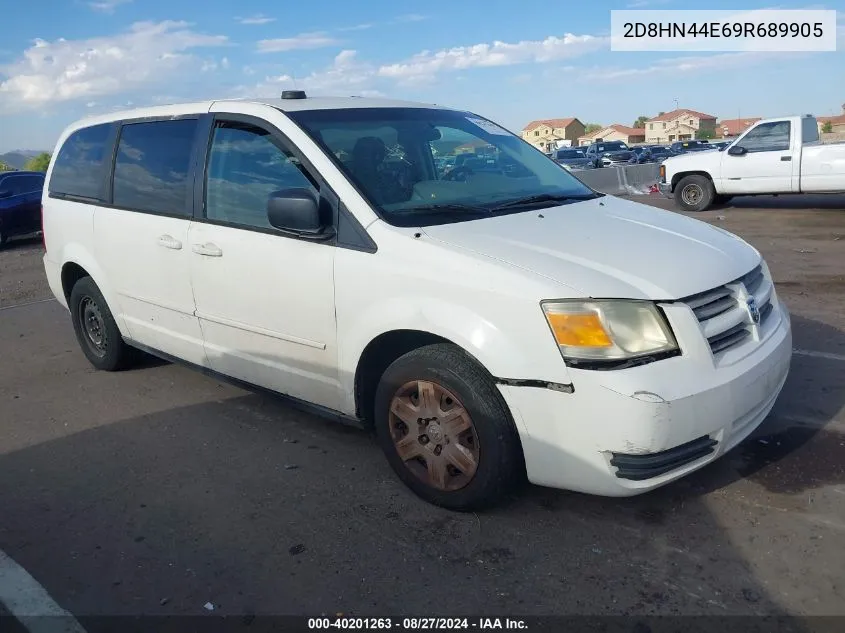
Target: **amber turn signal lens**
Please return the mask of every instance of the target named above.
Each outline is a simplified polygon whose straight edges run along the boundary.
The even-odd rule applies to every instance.
[[[569,314],[552,312],[547,315],[548,320],[558,345],[562,346],[585,347],[612,347],[612,341],[601,323],[598,315],[594,313],[583,313]]]

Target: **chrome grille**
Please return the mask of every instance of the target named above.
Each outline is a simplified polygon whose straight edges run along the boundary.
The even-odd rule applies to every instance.
[[[771,280],[766,278],[762,266],[758,266],[738,279],[723,286],[688,297],[684,301],[693,311],[699,323],[702,332],[709,344],[712,353],[716,355],[739,345],[751,337],[753,324],[748,310],[741,300],[744,295],[753,296],[760,312],[760,325],[763,325],[772,313],[773,307],[771,302],[773,287]]]

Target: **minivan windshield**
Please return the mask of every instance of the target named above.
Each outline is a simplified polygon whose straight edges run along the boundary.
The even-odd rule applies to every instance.
[[[294,111],[286,113],[323,148],[384,220],[394,225],[419,226],[471,220],[494,214],[513,213],[593,198],[599,195],[535,148],[510,132],[480,116],[467,112],[430,108],[407,108],[377,107]]]

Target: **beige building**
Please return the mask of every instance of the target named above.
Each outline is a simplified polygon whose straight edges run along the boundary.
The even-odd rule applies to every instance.
[[[557,146],[559,142],[564,140],[571,141],[571,145],[576,145],[580,136],[584,135],[585,127],[577,118],[563,118],[559,119],[536,120],[529,123],[522,131],[522,138],[543,151],[549,151]]]
[[[686,140],[696,138],[700,132],[705,130],[715,135],[716,131],[716,117],[711,115],[687,109],[680,109],[662,114],[647,121],[645,125],[646,141],[651,144],[663,144],[679,140]]]
[[[645,130],[641,128],[635,128],[624,126],[620,124],[612,124],[593,133],[579,137],[578,141],[578,145],[588,145],[599,139],[603,141],[622,141],[629,145],[645,142]]]

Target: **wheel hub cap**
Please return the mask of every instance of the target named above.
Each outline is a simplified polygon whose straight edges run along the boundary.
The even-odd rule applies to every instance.
[[[468,412],[454,394],[438,384],[428,381],[412,381],[402,386],[396,393],[391,401],[389,417],[390,432],[398,455],[410,471],[429,486],[446,491],[457,490],[467,485],[473,478],[478,467],[479,449],[478,438]]]

